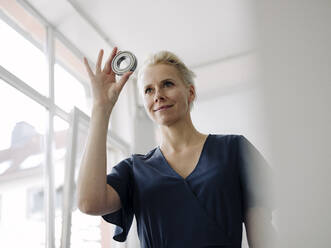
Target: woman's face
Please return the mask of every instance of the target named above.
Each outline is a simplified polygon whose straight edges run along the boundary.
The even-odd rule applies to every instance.
[[[151,119],[155,122],[161,125],[165,125],[169,126],[180,119],[189,115],[190,111],[189,105],[194,99],[194,85],[187,85],[181,78],[176,68],[170,65],[162,64],[146,67],[141,79],[143,85],[142,87],[145,109]]]

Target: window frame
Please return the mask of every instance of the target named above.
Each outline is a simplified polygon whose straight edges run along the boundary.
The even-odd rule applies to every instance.
[[[78,127],[81,123],[87,132],[90,117],[76,107],[69,113],[57,106],[54,101],[54,78],[55,50],[54,43],[56,38],[62,43],[78,58],[83,60],[83,56],[87,58],[91,67],[95,67],[95,63],[91,60],[74,45],[60,32],[54,27],[36,10],[31,5],[25,1],[17,1],[21,6],[41,23],[45,29],[46,34],[44,46],[36,41],[33,37],[0,9],[0,19],[2,20],[26,39],[38,48],[45,54],[48,68],[49,97],[44,96],[25,82],[0,65],[0,78],[7,83],[48,110],[47,125],[44,142],[45,146],[44,155],[44,166],[45,164],[44,177],[45,181],[44,188],[44,212],[46,233],[45,242],[47,247],[55,247],[55,199],[56,189],[54,185],[53,154],[54,121],[54,117],[57,116],[68,123],[73,123],[69,127],[71,137],[69,144],[71,149],[74,144],[77,137]],[[74,161],[75,153],[70,150],[66,154],[70,165],[65,173],[65,178],[63,192],[63,217],[71,217],[70,199],[72,200],[71,195],[73,191],[72,185],[73,175],[71,170],[74,169]],[[112,146],[117,148],[127,155],[132,151],[132,147],[128,144],[120,137],[108,129],[107,148]],[[61,244],[67,244],[63,247],[70,247],[70,230],[71,219],[65,219],[62,229]],[[65,65],[59,61],[56,62],[67,70],[82,83],[85,89],[89,89],[89,82],[83,80],[74,73]],[[1,220],[1,208],[3,197],[0,197],[0,222]],[[67,229],[69,232],[64,232]]]

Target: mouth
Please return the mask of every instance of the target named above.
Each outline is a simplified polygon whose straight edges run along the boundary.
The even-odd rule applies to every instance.
[[[163,106],[155,110],[154,111],[154,112],[161,111],[165,110],[172,107],[174,105],[165,105],[167,106]]]

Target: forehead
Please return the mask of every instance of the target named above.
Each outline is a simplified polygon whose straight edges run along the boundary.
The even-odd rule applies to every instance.
[[[167,79],[180,80],[179,72],[177,70],[174,66],[163,64],[157,64],[159,65],[154,65],[146,67],[142,76],[142,85],[145,86],[152,84],[161,82],[162,80]]]

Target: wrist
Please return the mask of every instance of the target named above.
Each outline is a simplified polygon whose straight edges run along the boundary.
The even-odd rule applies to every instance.
[[[113,106],[111,106],[111,107],[99,104],[93,104],[92,109],[92,114],[101,114],[106,116],[110,116],[111,112],[112,112]]]

